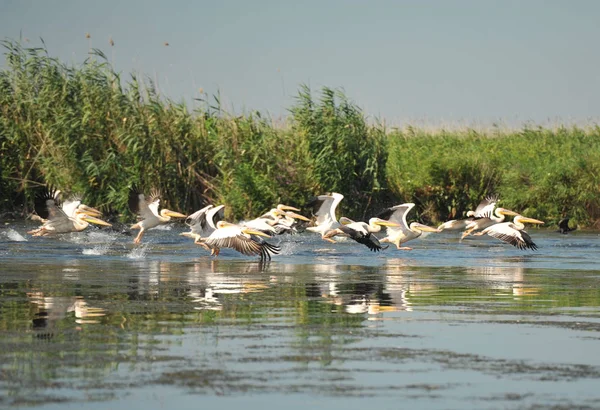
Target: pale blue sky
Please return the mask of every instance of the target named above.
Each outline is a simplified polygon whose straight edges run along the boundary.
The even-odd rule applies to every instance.
[[[92,46],[102,49],[113,60],[118,72],[138,71],[157,79],[162,93],[176,100],[190,100],[202,88],[211,95],[219,90],[226,105],[237,111],[255,109],[268,112],[275,116],[284,115],[294,100],[299,84],[306,83],[315,89],[322,86],[339,87],[369,115],[384,118],[389,124],[473,122],[490,123],[499,119],[510,124],[526,121],[540,122],[597,122],[600,102],[600,0],[516,0],[494,1],[481,0],[345,1],[258,1],[155,1],[0,0],[0,38],[18,38],[21,33],[34,46],[44,39],[51,55],[77,64],[86,57],[88,42],[84,33],[91,33]],[[111,36],[116,45],[112,50],[107,42]]]

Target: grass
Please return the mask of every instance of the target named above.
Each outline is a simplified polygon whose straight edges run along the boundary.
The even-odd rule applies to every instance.
[[[93,50],[88,61],[72,67],[48,55],[44,48],[26,48],[16,41],[4,40],[7,67],[0,71],[0,211],[28,215],[37,188],[47,183],[84,196],[85,202],[126,219],[132,219],[127,208],[128,187],[135,185],[143,189],[157,188],[163,192],[162,205],[189,213],[209,203],[225,203],[229,219],[251,218],[279,203],[301,205],[312,196],[333,190],[346,196],[339,213],[357,219],[366,219],[388,205],[415,201],[418,218],[433,223],[462,216],[488,194],[499,193],[501,205],[553,224],[565,215],[582,227],[600,227],[600,128],[592,127],[524,128],[520,130],[489,129],[433,130],[409,127],[390,131],[378,122],[368,122],[364,112],[340,90],[325,88],[315,91],[301,86],[286,123],[276,125],[267,114],[254,111],[235,116],[222,110],[218,96],[204,101],[200,108],[191,113],[186,105],[159,96],[152,82],[132,75],[125,79],[114,71],[102,51]]]

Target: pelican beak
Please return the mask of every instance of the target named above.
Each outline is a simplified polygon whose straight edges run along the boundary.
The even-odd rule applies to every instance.
[[[511,210],[506,209],[502,208],[499,211],[500,214],[511,216],[515,216],[519,215],[518,213]]]
[[[270,238],[271,236],[260,231],[258,231],[250,229],[243,229],[243,232],[247,234],[260,236]]]
[[[523,222],[527,223],[538,224],[544,224],[544,221],[539,220],[531,218],[523,217],[519,220],[523,223]]]
[[[164,213],[169,216],[172,217],[182,218],[186,218],[187,216],[185,215],[174,211],[166,210]]]
[[[92,223],[97,225],[110,226],[108,227],[112,226],[111,224],[100,219],[93,217],[89,215],[85,214],[85,217],[82,219],[89,223]]]
[[[300,212],[300,209],[294,207],[281,204],[279,205],[278,205],[277,209],[284,211],[293,211]]]
[[[294,213],[295,212],[287,212],[286,215],[295,219],[297,219],[309,222],[310,220],[310,219],[302,215]]]
[[[94,208],[90,207],[86,205],[80,204],[77,210],[77,212],[84,213],[91,216],[96,217],[102,216],[102,212]]]
[[[414,225],[416,228],[424,232],[439,232],[438,228],[430,227],[426,225],[418,223],[419,224]]]
[[[392,227],[398,227],[401,225],[399,224],[394,222],[386,221],[377,221],[374,223],[381,226]]]

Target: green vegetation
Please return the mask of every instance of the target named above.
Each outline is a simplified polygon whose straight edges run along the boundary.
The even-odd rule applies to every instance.
[[[381,124],[368,121],[364,113],[339,90],[324,88],[317,93],[303,86],[290,110],[289,124],[278,126],[258,111],[236,116],[223,111],[218,98],[204,100],[201,108],[191,112],[185,104],[160,97],[152,82],[132,75],[126,80],[114,71],[101,51],[95,49],[88,60],[77,66],[69,66],[49,56],[44,48],[24,48],[19,42],[4,41],[7,66],[0,71],[0,210],[26,215],[30,210],[36,187],[48,183],[66,191],[81,194],[89,204],[130,219],[127,203],[128,188],[134,184],[147,191],[155,187],[163,193],[162,205],[189,213],[209,202],[226,204],[229,218],[236,219],[254,216],[281,202],[301,206],[310,196],[334,190],[345,195],[340,212],[352,218],[365,218],[394,203],[416,202],[417,216],[428,223],[462,216],[488,194],[499,193],[501,205],[553,224],[566,214],[580,226],[597,226],[600,222],[600,128],[526,128],[516,131],[499,129],[426,132],[420,129],[387,130]]]

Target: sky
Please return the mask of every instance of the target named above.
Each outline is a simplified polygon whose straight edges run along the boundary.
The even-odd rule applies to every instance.
[[[0,0],[0,39],[26,39],[28,45],[38,46],[42,37],[50,54],[70,64],[81,64],[91,47],[102,49],[125,80],[132,71],[155,80],[162,95],[192,105],[202,89],[209,96],[219,93],[226,108],[236,114],[258,109],[276,118],[286,116],[302,83],[316,92],[322,87],[339,88],[371,118],[383,120],[392,127],[413,124],[588,124],[597,122],[600,103],[600,0],[444,0],[366,1],[208,0],[124,0]],[[2,56],[0,66],[6,67]]]

